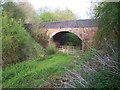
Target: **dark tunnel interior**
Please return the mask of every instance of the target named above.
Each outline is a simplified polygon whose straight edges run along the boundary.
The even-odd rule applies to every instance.
[[[65,31],[64,32],[60,32],[56,34],[53,36],[53,40],[58,48],[60,46],[63,45],[75,46],[79,46],[82,47],[82,40],[76,35],[72,33]]]

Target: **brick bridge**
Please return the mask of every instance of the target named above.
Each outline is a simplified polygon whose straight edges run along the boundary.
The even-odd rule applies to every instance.
[[[97,21],[93,19],[87,19],[83,20],[71,20],[67,21],[55,22],[51,22],[45,23],[43,24],[43,28],[46,28],[47,30],[46,34],[49,38],[53,38],[53,40],[57,43],[59,43],[60,37],[66,33],[72,33],[76,35],[78,37],[79,37],[80,40],[82,40],[82,50],[87,49],[85,48],[90,48],[92,44],[93,37],[98,27],[97,28],[98,24],[97,26]]]
[[[82,50],[87,49],[85,48],[90,48],[92,44],[93,37],[95,33],[98,28],[98,24],[96,20],[94,19],[87,19],[83,20],[72,20],[57,22],[53,22],[43,23],[42,28],[45,28],[47,30],[46,34],[50,39],[52,38],[55,43],[59,43],[59,41],[62,36],[67,33],[72,33],[78,37],[79,37],[80,40],[82,40],[82,47],[81,45]],[[26,30],[30,30],[32,26],[32,24],[25,24],[25,28]]]

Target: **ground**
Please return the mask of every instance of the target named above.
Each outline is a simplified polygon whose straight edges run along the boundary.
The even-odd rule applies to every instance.
[[[64,69],[65,65],[66,65],[73,59],[71,55],[57,54],[49,56],[46,59],[46,60],[41,61],[39,60],[25,61],[9,67],[4,68],[3,71],[3,88],[8,88],[12,87],[15,88],[21,87],[19,88],[25,87],[23,88],[27,87],[31,88],[36,87],[38,87],[47,80],[47,79],[52,78],[52,77],[57,75],[58,76],[64,73],[65,72]]]
[[[38,59],[39,60],[35,60],[25,61],[9,67],[4,68],[3,71],[3,88],[28,88],[26,87],[33,88],[118,88],[119,90],[120,86],[119,84],[120,82],[120,75],[119,68],[116,68],[116,66],[111,57],[111,56],[102,55],[104,54],[102,52],[95,49],[91,49],[86,52],[82,53],[79,52],[79,57],[71,55],[67,55],[62,53],[58,53],[47,57],[42,61]]]

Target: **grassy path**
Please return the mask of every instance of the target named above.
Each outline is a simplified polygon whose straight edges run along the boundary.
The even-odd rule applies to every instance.
[[[30,88],[37,87],[41,84],[46,80],[49,78],[50,78],[57,75],[63,74],[65,72],[64,70],[64,66],[68,64],[72,59],[72,56],[67,55],[55,54],[56,55],[49,56],[46,60],[42,61],[25,61],[18,64],[14,65],[10,67],[6,67],[3,71],[2,73],[3,78],[2,80],[3,84],[3,88],[8,88],[12,87],[16,88],[21,87],[19,88],[25,87],[23,88],[28,87]]]

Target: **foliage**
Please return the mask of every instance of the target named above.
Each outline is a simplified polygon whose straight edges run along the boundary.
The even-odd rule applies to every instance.
[[[22,20],[24,23],[24,21],[26,17],[25,13],[18,7],[17,3],[13,2],[4,2],[2,5],[3,8],[3,12],[7,12],[5,13],[10,17],[8,18],[13,18],[17,20]]]
[[[112,56],[106,55],[105,56],[103,51],[99,51],[95,49],[92,49],[87,51],[86,52],[81,54],[79,58],[74,58],[74,62],[70,63],[66,68],[67,74],[66,72],[65,78],[69,79],[67,80],[69,81],[65,83],[67,83],[65,87],[70,88],[72,87],[77,88],[107,88],[113,89],[115,88],[120,89],[119,82],[120,84],[120,76],[119,78],[120,74],[119,71],[120,69],[118,68],[116,68],[115,62],[113,60]]]
[[[69,9],[61,10],[60,11],[59,9],[55,11],[56,21],[60,21],[71,20],[75,20],[76,18],[75,14],[70,10]]]
[[[69,44],[75,46],[82,46],[82,40],[79,39],[79,37],[71,33],[67,33],[60,38],[64,40],[65,40],[66,43],[64,44]]]
[[[120,40],[120,29],[119,31],[120,27],[120,2],[114,2],[112,3],[108,2],[105,2],[101,3],[97,6],[95,8],[95,17],[98,21],[99,24],[98,29],[95,35],[95,39],[94,43],[95,47],[99,48],[97,49],[102,49],[105,53],[110,55],[116,63],[118,66],[119,67],[120,60],[119,53],[120,55],[119,51],[120,53],[119,45],[120,47],[119,43],[120,44],[119,40],[120,42],[119,38]]]
[[[33,29],[29,30],[30,35],[34,38],[34,40],[40,44],[43,48],[46,48],[48,45],[49,40],[48,42],[49,39],[46,35],[47,30],[43,28],[39,28],[41,27],[39,23],[36,22],[35,24],[32,24],[32,28]]]
[[[2,77],[3,88],[34,88],[38,87],[42,84],[47,80],[52,77],[57,75],[61,75],[61,74],[65,73],[65,70],[62,68],[72,60],[72,56],[66,55],[68,56],[57,54],[54,55],[52,55],[51,58],[47,58],[47,59],[43,61],[39,61],[33,60],[35,61],[25,61],[14,65],[9,67],[4,68],[2,73],[3,79]]]
[[[94,59],[94,57],[99,51],[94,48],[90,48],[92,49],[87,50],[83,53],[82,51],[80,54],[80,51],[76,51],[78,52],[74,58],[75,62],[74,60],[74,64],[73,61],[69,68],[72,70],[80,69],[82,65],[83,66],[87,61],[90,61],[93,57]],[[78,56],[79,56],[79,57],[78,58]],[[68,64],[68,66],[69,66],[69,65]]]
[[[120,88],[119,83],[120,83],[120,79],[118,75],[112,73],[106,70],[101,70],[97,71],[95,74],[95,72],[93,73],[89,73],[87,77],[87,81],[89,81],[89,87],[92,88],[108,88],[112,89],[116,88]]]
[[[41,22],[46,22],[59,21],[68,20],[72,20],[76,19],[76,16],[72,13],[73,12],[67,9],[65,10],[57,10],[53,12],[45,10],[42,10],[39,17]]]
[[[54,14],[52,12],[44,11],[46,12],[42,12],[40,15],[40,21],[43,22],[49,22],[56,21]]]
[[[118,3],[114,2],[115,3],[102,2],[104,3],[101,3],[97,6],[95,8],[95,17],[98,21],[99,24],[97,34],[96,32],[95,39],[95,46],[99,48],[103,48],[103,50],[107,50],[105,49],[109,46],[107,45],[106,44],[107,41],[107,44],[110,44],[114,46],[112,47],[117,47],[118,45],[118,41],[120,37],[119,32],[119,19],[120,19],[119,15],[120,11],[119,2]]]
[[[22,26],[23,26],[20,20],[18,21],[14,20],[16,19],[11,18],[10,19],[4,11],[2,18],[2,22],[3,20],[2,25],[2,56],[4,65],[5,65],[9,64],[14,63],[28,59],[32,59],[40,56],[40,54],[44,54],[44,51],[42,47],[32,39],[29,35],[24,29]]]
[[[23,12],[25,14],[26,18],[25,19],[25,23],[33,23],[35,20],[34,19],[36,15],[36,13],[33,7],[30,2],[27,1],[23,2],[19,1],[18,6]]]
[[[94,48],[92,48],[88,50],[83,53],[81,53],[81,56],[80,60],[84,60],[85,61],[89,60],[95,56],[98,52],[99,51]]]
[[[92,72],[90,72],[86,74],[83,75],[85,76],[83,76],[85,80],[89,83],[87,87],[90,88],[120,88],[119,85],[120,82],[119,73],[118,73],[120,69],[118,67],[117,69],[117,64],[114,64],[117,62],[114,62],[114,59],[115,57],[109,55],[111,54],[107,53],[107,54],[101,50],[99,51],[95,49],[94,49],[88,53],[92,55],[92,57],[89,57],[89,61],[90,60],[89,63],[90,63],[91,60],[91,63],[93,60],[93,63],[89,64],[88,67],[89,68],[94,71]],[[85,55],[86,57],[82,59],[86,60],[84,59],[87,57],[87,55]]]
[[[47,48],[47,53],[48,55],[55,54],[57,51],[56,46],[53,42],[49,44]]]
[[[19,1],[17,3],[12,1],[10,2],[5,1],[2,5],[3,9],[3,11],[7,12],[8,16],[11,18],[13,18],[17,20],[21,19],[24,23],[29,23],[34,22],[34,18],[36,15],[35,11],[32,6],[27,0],[27,2],[23,2]]]
[[[81,53],[79,57],[78,55],[74,56],[74,57],[71,63],[67,64],[65,67],[66,73],[59,78],[54,78],[50,80],[52,81],[50,81],[52,85],[50,85],[55,87],[53,88],[84,88],[82,87],[87,88],[86,86],[88,85],[88,84],[84,78],[83,75],[86,75],[86,73],[91,73],[89,72],[93,69],[92,68],[88,66],[88,68],[84,66],[87,66],[84,64],[89,63],[90,63],[90,61],[92,66],[93,66],[97,63],[93,62],[91,62],[91,60],[91,59],[95,57],[95,55],[99,52],[95,49],[91,49],[85,52],[86,53]],[[100,66],[97,66],[98,64],[96,66],[98,67]]]

